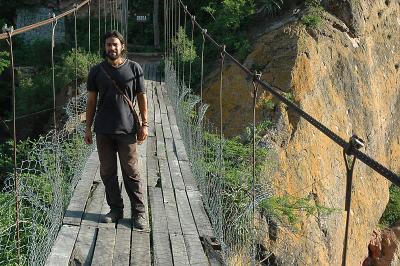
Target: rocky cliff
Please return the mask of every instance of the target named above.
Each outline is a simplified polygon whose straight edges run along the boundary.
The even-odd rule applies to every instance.
[[[365,140],[366,146],[363,151],[396,172],[400,172],[400,2],[392,0],[323,0],[325,11],[322,15],[322,22],[315,28],[308,28],[299,21],[290,23],[260,36],[255,43],[252,52],[245,60],[245,65],[262,69],[263,79],[286,92],[300,107],[343,138],[347,139],[354,133]],[[279,162],[279,171],[272,177],[266,177],[266,182],[273,183],[277,193],[287,193],[300,197],[310,196],[317,204],[336,209],[331,214],[304,217],[296,236],[279,231],[277,241],[265,239],[266,245],[272,247],[277,258],[289,257],[286,252],[281,252],[281,243],[290,243],[289,251],[294,259],[292,265],[341,265],[346,214],[344,210],[346,172],[341,149],[311,125],[280,104],[273,108],[265,104],[271,96],[264,92],[258,95],[257,120],[274,119],[276,134],[272,139]],[[368,244],[388,201],[388,181],[358,161],[355,168],[352,195],[352,205],[347,265],[360,265],[368,255]],[[251,83],[245,80],[240,70],[228,62],[224,72],[225,78],[223,96],[224,133],[229,136],[242,131],[251,121]],[[218,114],[219,86],[218,73],[213,73],[208,78],[208,87],[205,93],[205,101],[211,104],[210,113]]]

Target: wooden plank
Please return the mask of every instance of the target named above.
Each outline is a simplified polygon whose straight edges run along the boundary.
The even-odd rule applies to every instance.
[[[153,233],[153,239],[154,261],[154,265],[159,266],[170,266],[174,265],[173,263],[172,254],[171,250],[169,237],[168,233]]]
[[[157,124],[161,123],[161,116],[160,107],[158,102],[158,98],[156,93],[153,93],[153,97],[154,111],[154,122]]]
[[[142,157],[140,158],[139,159],[139,167],[140,177],[142,185],[144,192],[143,191],[144,200],[146,208],[146,213],[148,217],[148,205],[147,180],[147,169],[146,165],[147,163],[147,159],[146,157]]]
[[[171,105],[168,105],[167,108],[169,121],[170,125],[177,125],[177,123],[174,109],[173,108]]]
[[[181,172],[178,161],[173,150],[173,140],[171,139],[165,139],[167,152],[168,162],[170,170],[172,182],[175,189],[185,189],[185,185],[182,177]]]
[[[155,156],[148,156],[147,158],[146,156],[147,164],[147,185],[150,187],[155,187],[157,184],[160,177],[159,175],[159,171],[158,158]]]
[[[144,141],[144,142],[140,144],[138,142],[137,148],[137,152],[139,157],[144,157],[146,156],[147,144],[147,140]]]
[[[98,234],[95,248],[93,256],[92,265],[98,265],[107,266],[112,265],[113,259],[114,250],[115,242],[115,238],[116,232],[114,228],[103,228],[103,227],[98,229]]]
[[[189,265],[189,260],[185,245],[184,239],[183,235],[179,234],[174,234],[170,235],[171,244],[173,257],[173,261],[175,266],[180,265],[184,266]]]
[[[164,206],[162,192],[160,188],[157,188],[149,187],[149,197],[151,213],[152,225],[152,232],[155,233],[167,233],[168,231],[166,214]]]
[[[130,251],[131,235],[131,231],[130,229],[122,228],[121,229],[120,224],[118,224],[116,236],[115,241],[114,253],[113,258],[112,265],[118,266],[123,265],[129,265],[130,255]]]
[[[198,236],[196,235],[184,235],[184,239],[187,251],[190,264],[191,265],[201,266],[205,265],[209,265],[209,263],[206,255],[203,249],[202,245]]]
[[[90,226],[97,226],[100,220],[101,216],[101,211],[104,200],[105,194],[105,188],[102,182],[103,181],[94,181],[91,190],[91,196],[88,200],[88,202],[84,212],[83,217],[81,224],[83,225]],[[99,176],[99,172],[98,170],[98,174]]]
[[[108,204],[106,199],[106,195],[104,194],[103,204],[102,205],[99,223],[98,226],[100,228],[110,228],[115,229],[115,223],[106,223],[102,222],[103,216],[107,214],[110,210],[110,208]]]
[[[155,136],[155,124],[154,120],[155,120],[154,116],[155,114],[154,105],[153,94],[153,90],[149,88],[147,97],[148,99],[148,123],[149,127],[148,130],[149,136]]]
[[[214,232],[211,223],[207,214],[204,207],[201,194],[199,191],[188,190],[186,191],[189,201],[189,202],[192,212],[196,225],[199,235],[200,236],[206,236],[215,237]]]
[[[183,234],[186,235],[198,235],[197,229],[195,223],[186,193],[184,190],[175,190],[176,201],[177,203],[180,222]]]
[[[83,265],[87,266],[91,265],[92,260],[95,247],[96,244],[97,232],[98,229],[96,227],[86,226],[81,225],[75,246],[71,257],[71,261],[74,261],[75,265]]]
[[[180,140],[182,139],[179,129],[177,125],[172,125],[171,123],[171,131],[174,139]]]
[[[191,169],[191,167],[188,161],[179,161],[179,165],[181,170],[182,177],[184,181],[185,186],[187,190],[198,190],[197,183]]]
[[[89,161],[86,165],[83,174],[76,187],[73,195],[64,216],[63,223],[64,224],[76,225],[80,225],[82,217],[91,188],[94,178],[98,169],[98,162],[94,161]]]
[[[167,110],[163,95],[162,90],[160,86],[158,86],[157,85],[156,90],[157,95],[160,108],[161,115],[162,114],[167,114]]]
[[[156,156],[156,149],[157,151],[156,144],[156,138],[154,137],[149,137],[147,141],[148,142],[147,149],[146,165],[147,173],[147,180],[148,186],[152,186],[152,187],[156,186],[159,176],[159,166],[158,159]]]
[[[125,188],[125,185],[122,181],[121,195],[123,199],[124,204],[123,215],[123,219],[120,219],[117,224],[117,233],[123,229],[126,231],[130,231],[132,227],[131,217],[132,217],[131,207],[131,203]]]
[[[78,226],[67,225],[63,225],[60,230],[57,236],[56,240],[48,257],[46,263],[46,265],[52,266],[69,265],[70,258],[74,247],[79,230]]]
[[[167,225],[166,213],[164,207],[162,193],[160,188],[149,187],[149,195],[150,205],[152,217],[152,233],[154,256],[154,265],[173,265],[172,260],[172,255],[170,245],[168,232]]]
[[[165,139],[166,138],[172,138],[172,133],[168,119],[167,113],[166,115],[165,113],[161,115],[162,119],[162,126]]]
[[[130,265],[139,266],[144,266],[151,265],[151,261],[150,240],[150,236],[149,232],[137,231],[132,231],[131,244],[131,261]]]
[[[165,148],[165,146],[163,132],[161,124],[156,124],[156,129],[157,147],[157,157],[162,159],[166,159]]]
[[[169,169],[168,161],[164,159],[159,159],[159,163],[161,179],[162,188],[172,188],[172,184],[171,177]]]
[[[175,198],[174,191],[173,189],[163,188],[163,195],[164,203],[167,219],[168,228],[168,232],[171,234],[182,234],[182,232],[179,217]]]
[[[188,159],[184,144],[182,139],[174,139],[174,143],[178,160],[183,161],[187,161]]]

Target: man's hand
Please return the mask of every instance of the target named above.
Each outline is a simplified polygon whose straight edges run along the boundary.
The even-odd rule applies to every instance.
[[[91,129],[87,129],[89,130],[86,130],[84,138],[85,143],[88,144],[88,145],[93,143],[92,133]]]
[[[137,139],[139,142],[140,145],[141,143],[142,142],[147,138],[148,134],[148,127],[146,126],[141,126],[138,131],[137,135]]]

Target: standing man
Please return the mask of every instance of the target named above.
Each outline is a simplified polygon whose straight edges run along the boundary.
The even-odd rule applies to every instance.
[[[91,69],[88,78],[87,85],[88,95],[86,115],[86,124],[85,143],[92,144],[92,125],[95,113],[94,129],[96,136],[97,146],[100,163],[100,174],[105,187],[107,203],[110,207],[110,212],[103,217],[103,222],[111,223],[123,218],[123,202],[117,176],[117,151],[119,156],[125,189],[130,199],[134,226],[139,229],[144,229],[146,224],[144,198],[143,194],[144,190],[139,174],[138,164],[137,143],[145,140],[148,134],[147,121],[147,102],[145,93],[143,71],[138,63],[125,58],[126,50],[126,44],[122,35],[117,31],[106,32],[104,39],[105,49],[104,54],[105,60]],[[135,123],[138,117],[133,114],[128,103],[129,98],[133,103],[136,96],[141,118],[141,123]]]

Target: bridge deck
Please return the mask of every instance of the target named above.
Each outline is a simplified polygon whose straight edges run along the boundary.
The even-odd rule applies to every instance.
[[[202,246],[203,236],[213,236],[213,230],[202,203],[202,199],[194,180],[172,108],[165,100],[166,95],[162,83],[158,81],[156,66],[144,64],[149,112],[149,138],[144,144],[138,146],[141,176],[147,189],[146,198],[149,224],[145,230],[138,230],[131,226],[131,219],[125,218],[121,220],[116,224],[104,224],[100,222],[100,215],[108,212],[109,208],[105,199],[104,187],[100,179],[98,156],[96,150],[92,153],[84,170],[83,178],[79,182],[66,212],[61,229],[49,256],[46,265],[177,265],[204,265],[215,264],[214,258],[209,260]],[[129,199],[124,189],[122,189],[125,207],[124,212],[124,217],[130,217]],[[120,179],[121,188],[124,184]]]

